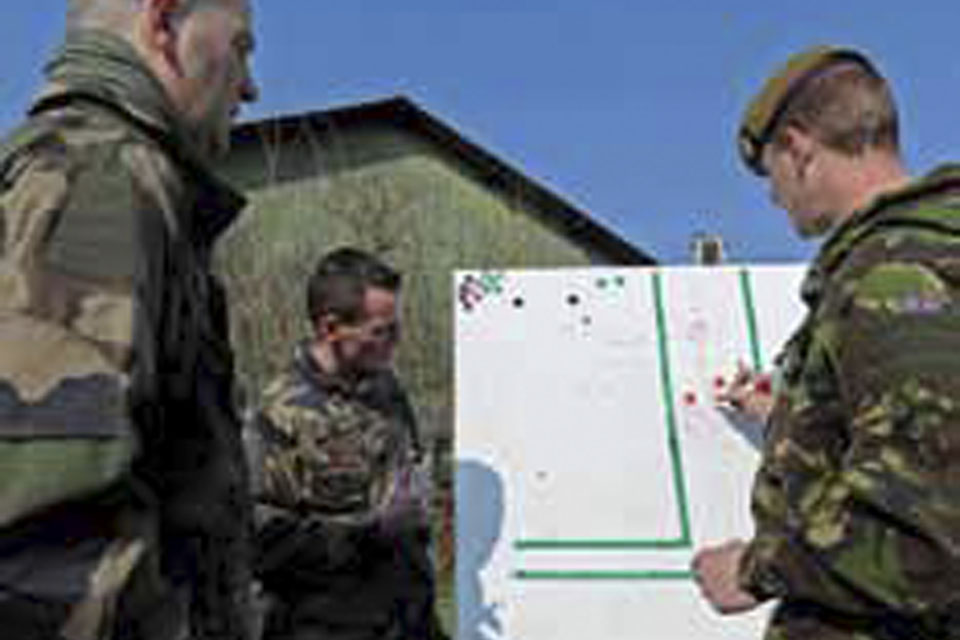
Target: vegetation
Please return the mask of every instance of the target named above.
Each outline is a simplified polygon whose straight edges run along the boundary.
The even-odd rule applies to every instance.
[[[306,335],[304,285],[320,255],[338,246],[351,245],[374,252],[405,273],[404,304],[404,334],[398,356],[398,368],[418,408],[437,480],[436,524],[441,610],[446,623],[452,624],[452,581],[453,565],[451,464],[453,404],[453,270],[587,264],[585,251],[551,231],[525,209],[522,193],[494,194],[469,175],[443,161],[423,145],[392,130],[373,131],[348,139],[327,139],[306,127],[300,138],[278,145],[265,144],[263,153],[239,158],[228,169],[236,182],[251,193],[253,203],[226,240],[218,258],[218,268],[230,292],[232,330],[240,380],[246,404],[256,404],[259,392],[289,361],[292,345]]]

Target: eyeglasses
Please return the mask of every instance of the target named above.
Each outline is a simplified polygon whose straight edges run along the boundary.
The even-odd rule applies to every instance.
[[[339,328],[343,331],[357,335],[380,342],[396,342],[399,338],[401,331],[401,326],[399,322],[395,320],[390,322],[376,323],[344,324]]]

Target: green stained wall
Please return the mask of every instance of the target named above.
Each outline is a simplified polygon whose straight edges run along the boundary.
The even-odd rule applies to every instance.
[[[468,169],[430,141],[390,126],[353,126],[341,132],[326,126],[323,134],[305,124],[299,134],[281,143],[249,142],[236,148],[225,169],[229,178],[249,194],[252,203],[220,249],[218,264],[230,290],[234,336],[242,382],[252,397],[288,361],[291,343],[305,335],[303,290],[310,271],[321,253],[346,243],[375,251],[405,273],[405,332],[399,359],[401,374],[410,385],[418,405],[432,415],[449,416],[452,382],[452,272],[457,269],[571,266],[590,264],[595,253],[552,226],[547,215],[531,210],[520,183],[494,191]],[[433,424],[432,429],[450,426]]]

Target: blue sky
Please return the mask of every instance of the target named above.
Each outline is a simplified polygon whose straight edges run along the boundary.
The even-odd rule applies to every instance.
[[[766,184],[750,176],[738,163],[732,138],[741,110],[765,76],[795,50],[819,43],[847,44],[865,49],[890,78],[900,105],[907,165],[917,174],[960,153],[960,44],[955,36],[960,10],[944,1],[912,3],[810,0],[782,4],[757,0],[656,2],[601,0],[489,0],[485,2],[423,0],[399,3],[358,0],[255,0],[259,46],[254,65],[262,91],[261,102],[244,113],[247,118],[317,109],[403,93],[489,150],[582,208],[608,227],[666,263],[685,263],[689,236],[698,230],[723,234],[731,260],[749,262],[805,260],[817,247],[794,239],[783,215],[768,202]],[[41,62],[60,38],[64,0],[6,1],[0,12],[0,129],[13,126],[39,81]]]

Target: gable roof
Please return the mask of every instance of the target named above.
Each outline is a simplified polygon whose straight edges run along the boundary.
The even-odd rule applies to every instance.
[[[274,137],[277,143],[293,139],[301,132],[305,121],[321,129],[332,127],[339,130],[371,123],[388,124],[422,137],[470,169],[475,176],[491,190],[509,194],[518,192],[558,230],[615,264],[634,265],[651,265],[657,263],[653,258],[593,219],[588,214],[470,140],[404,96],[390,98],[300,114],[285,115],[237,124],[232,131],[232,144],[234,148],[260,143],[267,136]]]

